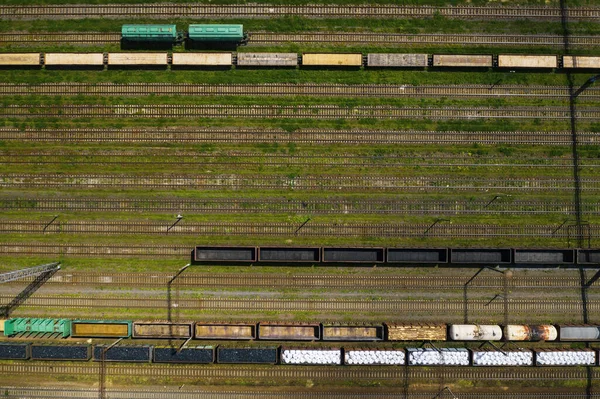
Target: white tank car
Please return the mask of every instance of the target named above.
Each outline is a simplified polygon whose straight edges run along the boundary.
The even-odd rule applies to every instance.
[[[504,336],[507,341],[554,341],[557,339],[558,335],[557,329],[552,325],[506,325],[504,328]]]
[[[497,341],[502,339],[502,330],[500,326],[496,325],[470,325],[451,325],[449,331],[450,339],[461,341]]]

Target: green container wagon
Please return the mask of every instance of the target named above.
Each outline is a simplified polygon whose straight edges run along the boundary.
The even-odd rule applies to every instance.
[[[177,32],[176,25],[156,25],[128,24],[122,26],[122,40],[130,42],[143,42],[168,43],[173,44],[177,42],[179,37]]]
[[[246,40],[243,30],[243,25],[231,24],[195,24],[189,25],[188,34],[188,38],[193,41],[202,42],[242,42]]]
[[[70,336],[71,326],[71,321],[67,319],[53,319],[31,318],[14,318],[6,321],[4,327],[4,336],[10,336],[21,333],[60,333],[64,339]]]

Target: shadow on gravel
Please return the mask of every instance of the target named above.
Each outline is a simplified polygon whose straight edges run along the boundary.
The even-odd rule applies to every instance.
[[[60,269],[53,269],[37,276],[34,280],[8,304],[0,309],[0,318],[9,318],[10,314],[25,301],[39,289],[44,283],[56,273]]]

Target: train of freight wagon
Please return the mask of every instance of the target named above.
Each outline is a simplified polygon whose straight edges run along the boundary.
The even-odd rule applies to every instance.
[[[600,69],[600,57],[572,55],[554,55],[488,54],[472,55],[405,53],[309,53],[223,52],[223,50],[234,50],[248,42],[248,34],[244,32],[243,25],[229,24],[190,24],[187,31],[178,31],[176,25],[129,25],[122,25],[121,36],[122,49],[148,50],[169,49],[174,45],[185,43],[185,50],[216,50],[220,52],[162,52],[154,51],[150,52],[64,53],[0,53],[0,67],[8,68],[13,67],[84,68],[123,67],[155,67],[168,66],[185,68],[196,67],[262,67],[285,68],[306,67],[372,68],[453,69],[484,69],[495,68],[513,71],[520,70],[541,70],[576,69],[593,70]]]
[[[478,366],[598,366],[598,352],[594,349],[575,349],[555,346],[533,349],[492,346],[488,349],[456,347],[442,347],[441,341],[556,341],[561,342],[600,341],[600,326],[588,325],[507,325],[503,328],[499,325],[451,324],[348,324],[264,322],[259,323],[155,322],[21,318],[13,318],[3,322],[4,335],[10,338],[0,342],[0,360],[32,360],[97,361],[208,364],[212,363],[231,364],[343,365]],[[134,344],[121,344],[110,346],[79,341],[88,338],[111,339],[129,338],[147,340],[185,340],[186,345]],[[406,348],[373,346],[386,341],[392,343],[423,341],[421,345]],[[195,345],[193,340],[210,341],[220,340],[231,342],[223,345]],[[271,345],[276,341],[296,341],[283,345]],[[328,345],[334,342],[347,342],[341,347]],[[33,338],[37,342],[25,342]]]
[[[86,320],[27,318],[11,318],[0,322],[0,328],[5,337],[22,338],[33,336],[37,337],[72,338],[113,338],[158,339],[230,340],[241,341],[314,341],[379,342],[419,341],[548,341],[569,342],[582,341],[587,342],[600,341],[600,326],[590,325],[504,325],[404,323],[367,323],[345,324],[322,323],[270,322],[182,322],[111,320]]]

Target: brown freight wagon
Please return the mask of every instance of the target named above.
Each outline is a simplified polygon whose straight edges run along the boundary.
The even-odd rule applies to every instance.
[[[424,340],[447,341],[447,328],[446,324],[423,324],[419,323],[415,324],[391,324],[385,323],[387,334],[387,339],[390,341],[417,341]]]
[[[265,323],[259,323],[259,340],[306,340],[311,341],[320,339],[320,324],[289,323],[288,324],[263,322]]]
[[[380,341],[384,339],[384,327],[381,325],[323,325],[322,332],[323,340],[338,341]]]
[[[159,322],[133,322],[133,338],[155,338],[162,339],[175,338],[186,339],[192,337],[193,323],[181,323]]]
[[[73,320],[71,327],[71,336],[75,338],[80,337],[92,337],[90,338],[99,337],[97,338],[106,337],[117,338],[121,337],[126,338],[131,336],[132,325],[132,321],[109,321],[87,320]]]
[[[195,339],[242,340],[251,340],[256,339],[256,324],[244,323],[229,323],[225,322],[221,323],[202,323],[196,322],[195,327]]]

